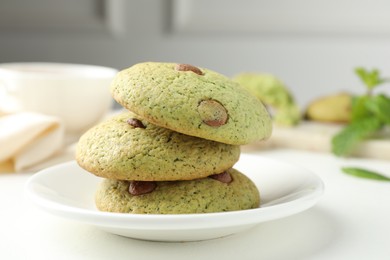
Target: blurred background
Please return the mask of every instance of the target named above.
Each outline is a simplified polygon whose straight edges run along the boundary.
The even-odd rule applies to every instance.
[[[359,93],[365,90],[352,70],[357,66],[380,69],[384,75],[390,76],[390,1],[381,0],[230,0],[79,0],[0,0],[0,62],[33,61],[42,61],[76,63],[100,65],[122,69],[142,61],[164,61],[188,63],[217,71],[230,77],[241,72],[265,72],[274,74],[287,84],[300,105],[304,106],[312,99],[321,95],[346,90]]]

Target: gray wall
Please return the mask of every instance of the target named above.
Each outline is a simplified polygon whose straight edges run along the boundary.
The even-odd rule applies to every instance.
[[[110,66],[120,69],[142,61],[173,61],[193,64],[218,71],[228,76],[244,71],[268,72],[277,75],[290,87],[300,104],[304,106],[309,100],[320,95],[345,90],[360,92],[363,88],[352,71],[355,66],[377,67],[390,77],[390,1],[381,0],[228,0],[47,0],[0,0],[0,62],[27,61],[45,61],[83,63]]]

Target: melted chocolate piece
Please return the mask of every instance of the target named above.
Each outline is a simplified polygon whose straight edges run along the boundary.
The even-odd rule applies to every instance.
[[[217,101],[215,100],[210,99],[208,100],[202,100],[198,105],[198,111],[203,122],[209,126],[214,127],[218,127],[226,124],[228,120],[228,115],[227,111],[223,105]]]
[[[131,118],[127,120],[127,123],[135,128],[141,128],[145,129],[146,128],[141,121],[135,118]]]
[[[191,71],[199,75],[204,75],[204,73],[198,68],[192,65],[188,64],[177,64],[175,68],[178,71]]]
[[[156,188],[157,184],[153,181],[131,181],[129,187],[129,193],[135,196],[136,196],[149,193],[153,191]]]
[[[210,178],[214,179],[223,183],[228,183],[232,182],[233,179],[232,178],[230,174],[226,171],[219,174],[216,174],[209,176]]]

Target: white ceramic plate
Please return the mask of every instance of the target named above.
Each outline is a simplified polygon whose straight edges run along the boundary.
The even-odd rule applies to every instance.
[[[87,172],[79,167],[75,161],[54,166],[39,172],[31,177],[26,186],[26,194],[36,205],[49,212],[59,216],[84,222],[115,234],[140,239],[162,241],[190,241],[203,240],[221,237],[236,233],[250,228],[260,223],[288,216],[307,209],[315,204],[323,192],[323,183],[318,177],[309,171],[300,167],[272,160],[258,156],[242,154],[240,160],[234,167],[241,171],[253,180],[260,191],[262,202],[262,207],[256,209],[230,212],[201,214],[165,215],[143,215],[100,212],[94,207],[94,195],[97,184],[102,180]]]

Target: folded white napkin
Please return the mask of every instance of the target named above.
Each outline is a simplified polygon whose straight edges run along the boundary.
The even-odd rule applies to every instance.
[[[64,126],[58,118],[31,112],[22,112],[13,114],[0,116],[0,165],[7,165],[12,167],[14,171],[21,171],[40,163],[52,156],[63,148],[64,142]]]

